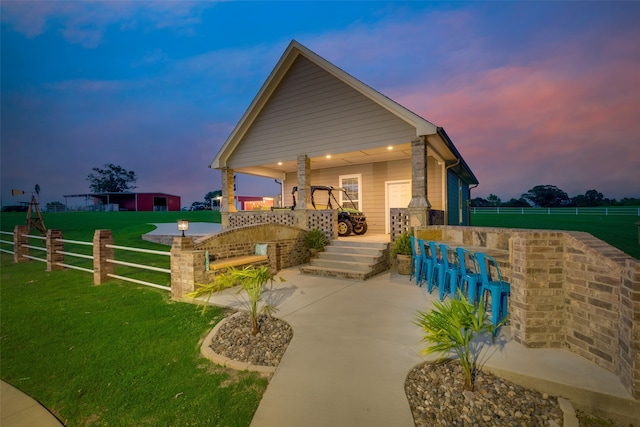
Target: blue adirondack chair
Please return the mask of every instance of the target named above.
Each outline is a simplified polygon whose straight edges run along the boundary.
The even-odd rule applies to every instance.
[[[435,241],[429,241],[430,255],[432,260],[433,270],[433,278],[432,283],[428,283],[428,290],[430,293],[435,285],[439,290],[442,284],[440,283],[444,284],[444,265],[441,256],[438,256],[438,247]]]
[[[476,257],[473,253],[466,249],[459,247],[457,250],[460,267],[460,288],[470,303],[476,304],[479,299],[479,288],[481,285],[481,276]]]
[[[439,285],[439,295],[441,302],[447,294],[453,298],[456,296],[459,282],[460,268],[458,257],[456,252],[449,246],[445,244],[440,244],[444,275],[442,277],[442,281]]]
[[[423,283],[426,282],[428,291],[430,292],[433,286],[434,274],[433,260],[429,252],[428,248],[428,244],[422,239],[418,239],[418,245],[420,250],[422,263],[420,279],[419,285],[422,286]]]
[[[410,273],[410,280],[415,277],[415,281],[416,285],[419,285],[419,281],[421,276],[421,272],[422,262],[421,254],[417,252],[415,237],[410,235],[410,240],[412,252],[411,266]]]
[[[480,269],[481,281],[481,286],[480,297],[484,297],[485,305],[487,301],[487,293],[490,297],[491,301],[491,321],[495,328],[494,335],[497,331],[497,327],[508,315],[508,298],[510,294],[510,284],[503,280],[497,263],[491,256],[478,252],[476,258]],[[496,272],[497,280],[492,280],[490,272],[491,266]]]

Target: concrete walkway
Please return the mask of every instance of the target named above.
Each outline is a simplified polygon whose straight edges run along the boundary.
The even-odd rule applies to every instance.
[[[46,408],[36,401],[22,392],[4,381],[0,381],[0,426],[5,427],[59,427],[63,425],[58,419],[49,412]]]
[[[404,390],[404,382],[410,369],[425,360],[418,355],[422,347],[420,329],[412,323],[416,310],[429,310],[435,297],[410,282],[408,277],[389,272],[363,282],[301,275],[294,268],[278,273],[287,280],[268,294],[269,301],[279,307],[276,316],[285,320],[293,327],[294,336],[266,391],[252,422],[252,427],[294,426],[413,426],[413,420]],[[485,369],[495,371],[526,386],[542,389],[552,395],[561,395],[574,402],[597,403],[611,409],[625,411],[637,404],[614,375],[576,355],[562,349],[526,349],[510,338],[509,328],[505,327],[490,352]],[[237,297],[232,292],[215,297],[210,301],[218,305],[238,307]]]

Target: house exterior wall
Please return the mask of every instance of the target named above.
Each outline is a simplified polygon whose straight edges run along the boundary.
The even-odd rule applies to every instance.
[[[311,169],[311,185],[324,185],[339,186],[339,176],[346,175],[360,174],[362,178],[361,190],[362,198],[361,207],[367,218],[368,233],[386,233],[385,192],[385,181],[393,181],[411,179],[411,160],[398,160],[396,161],[382,162],[323,169]],[[441,210],[443,205],[442,196],[442,168],[437,166],[435,159],[428,157],[428,196],[433,209]],[[291,193],[293,187],[297,185],[297,173],[288,173],[283,183],[284,187],[284,206],[292,206],[293,200]]]
[[[459,200],[460,200],[459,193],[459,179],[450,169],[447,173],[447,186],[446,190],[447,194],[447,209],[446,213],[447,219],[447,224],[452,225],[460,225]]]
[[[227,162],[228,167],[236,169],[261,164],[275,164],[279,161],[295,159],[301,152],[311,157],[375,148],[406,143],[416,136],[416,129],[401,119],[303,57],[299,57],[264,107]]]

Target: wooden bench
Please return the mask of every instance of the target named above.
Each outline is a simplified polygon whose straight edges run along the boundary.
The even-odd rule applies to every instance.
[[[256,264],[260,265],[264,264],[268,264],[268,257],[265,255],[248,255],[244,256],[241,256],[223,259],[219,259],[215,261],[209,262],[209,271],[216,271],[228,268],[234,267],[238,267]]]

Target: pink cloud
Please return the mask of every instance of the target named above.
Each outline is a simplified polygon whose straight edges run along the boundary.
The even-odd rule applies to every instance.
[[[462,71],[442,85],[429,82],[406,88],[392,98],[446,129],[454,142],[477,175],[486,194],[503,192],[510,195],[519,195],[535,185],[547,183],[557,185],[571,195],[580,194],[591,188],[618,196],[638,196],[637,182],[640,177],[640,162],[637,149],[640,130],[637,115],[640,108],[640,51],[625,40],[613,40],[607,55],[590,58],[570,55],[572,62],[568,62],[562,51],[550,52],[545,60],[523,65],[516,64],[470,73]]]

